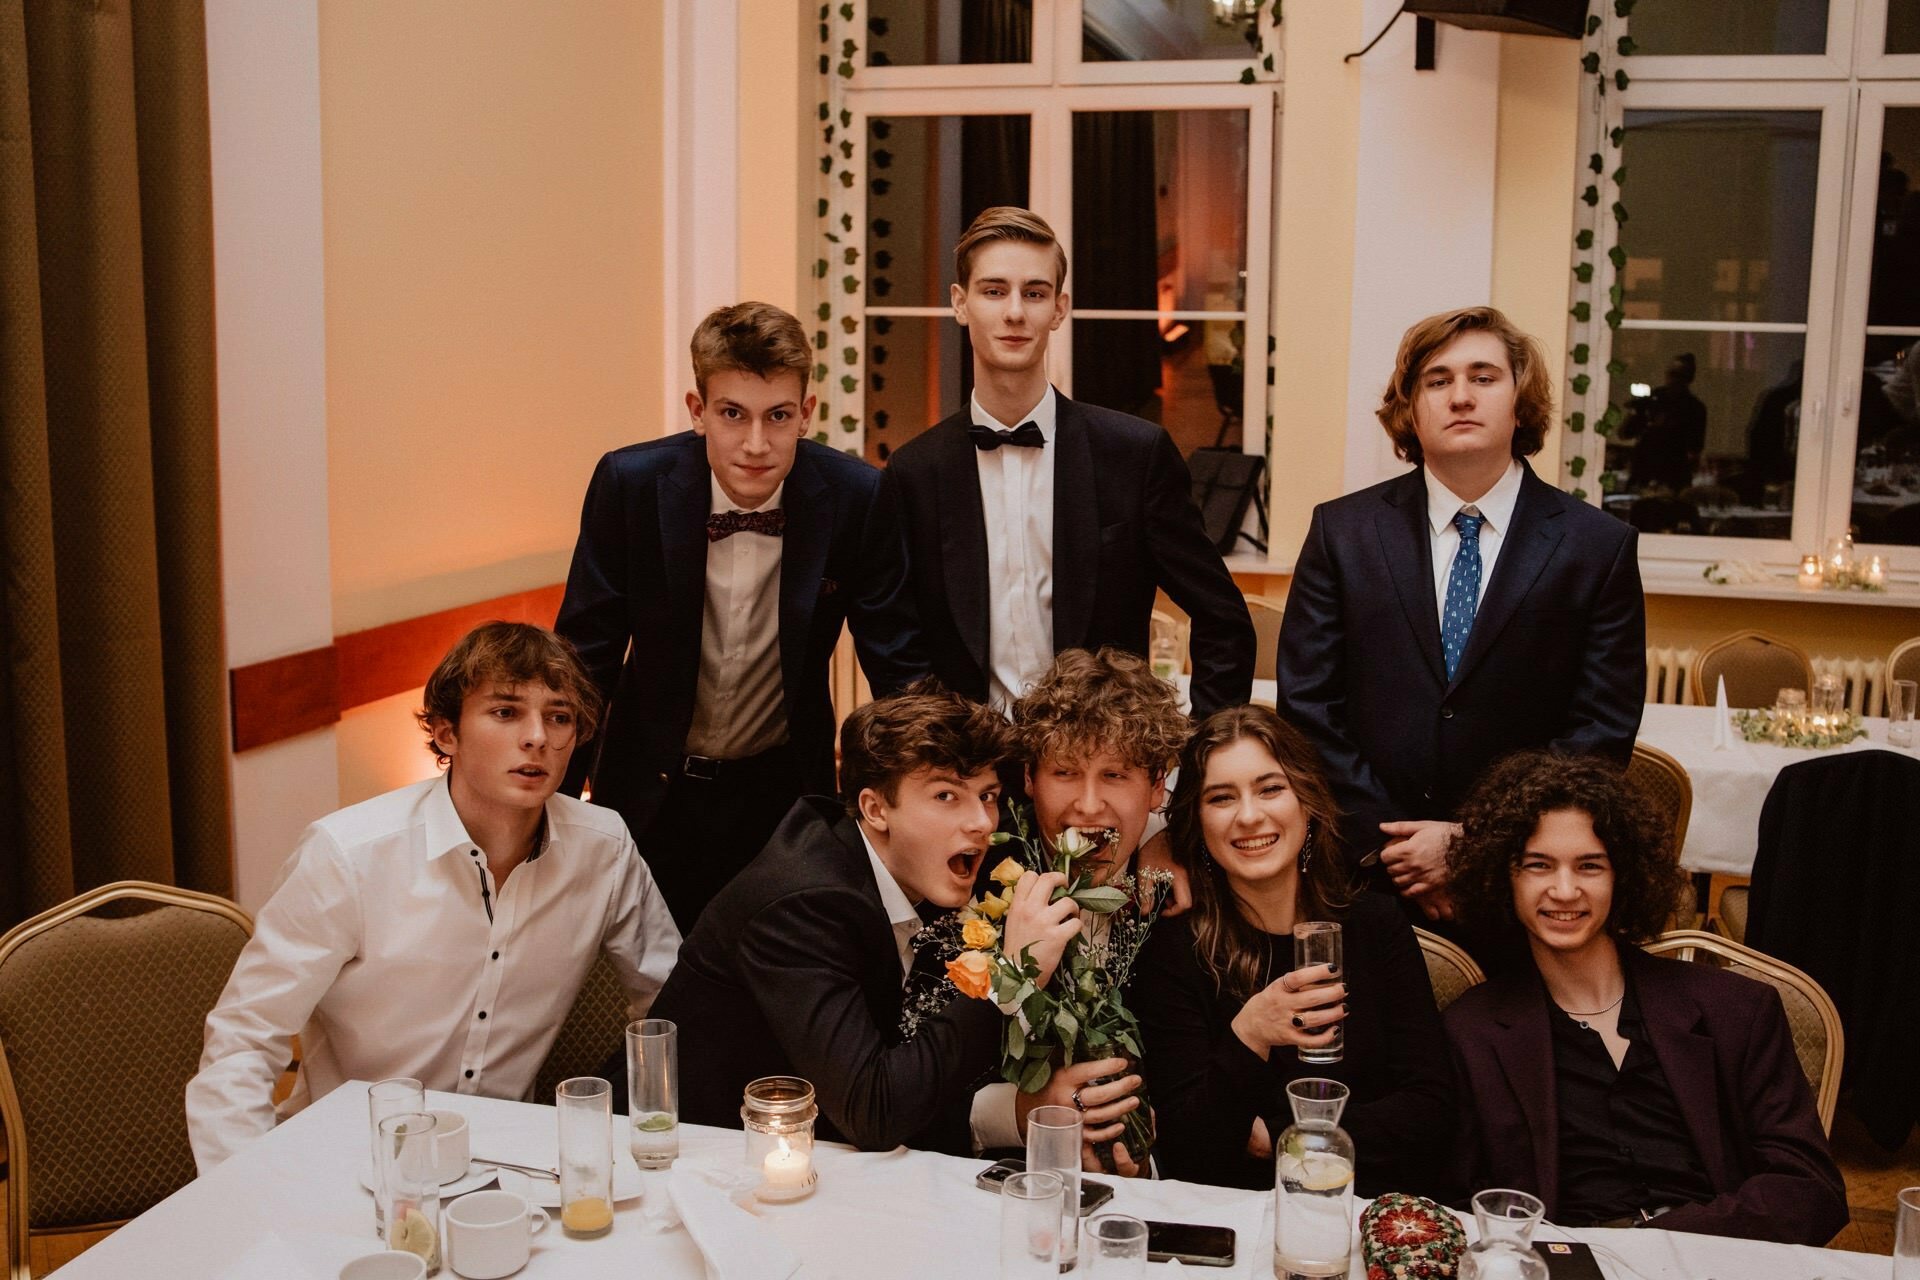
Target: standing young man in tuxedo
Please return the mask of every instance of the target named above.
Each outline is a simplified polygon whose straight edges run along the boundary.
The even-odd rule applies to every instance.
[[[1132,416],[1062,398],[1048,383],[1046,355],[1050,336],[1068,316],[1065,256],[1047,223],[1028,210],[998,206],[981,213],[956,245],[952,305],[972,344],[973,403],[894,452],[885,475],[907,529],[912,588],[933,670],[951,689],[1007,708],[1062,650],[1111,646],[1146,654],[1156,588],[1161,588],[1192,618],[1193,708],[1200,715],[1250,697],[1256,642],[1247,606],[1200,522],[1186,465],[1163,428]]]
[[[1645,673],[1645,624],[1634,529],[1540,480],[1523,460],[1539,451],[1552,421],[1551,380],[1537,345],[1495,309],[1476,306],[1430,317],[1407,330],[1378,414],[1400,457],[1417,465],[1408,473],[1317,507],[1296,564],[1278,647],[1279,709],[1314,739],[1334,782],[1348,847],[1371,862],[1374,851],[1396,888],[1432,919],[1452,919],[1444,869],[1455,809],[1487,765],[1523,747],[1598,754],[1626,765],[1641,721]]]
[[[574,793],[590,778],[593,801],[619,809],[648,858],[677,922],[689,930],[709,899],[755,856],[800,794],[833,792],[833,718],[827,671],[844,622],[851,624],[862,667],[877,693],[894,690],[925,670],[905,584],[903,541],[872,466],[805,438],[816,399],[807,393],[813,355],[798,320],[771,304],[747,302],[713,311],[690,342],[695,388],[686,398],[692,430],[606,454],[593,475],[556,630],[573,641],[611,709],[597,758],[577,760],[567,780]]]

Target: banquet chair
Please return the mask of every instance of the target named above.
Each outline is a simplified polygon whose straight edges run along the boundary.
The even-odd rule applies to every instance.
[[[627,995],[603,953],[595,960],[537,1076],[532,1097],[535,1101],[551,1103],[558,1083],[577,1076],[595,1076],[616,1052],[624,1052],[625,1029],[629,1022]]]
[[[1715,916],[1721,931],[1732,940],[1739,943],[1745,943],[1750,903],[1750,885],[1729,885],[1722,890]]]
[[[1773,707],[1780,688],[1795,687],[1810,691],[1813,679],[1812,661],[1804,650],[1778,637],[1756,630],[1742,630],[1704,647],[1696,657],[1689,678],[1689,694],[1696,705],[1714,706],[1718,679],[1725,676],[1730,707],[1738,708]]]
[[[1635,742],[1626,777],[1666,820],[1672,834],[1672,848],[1676,859],[1684,848],[1692,806],[1692,788],[1689,775],[1677,759],[1658,748],[1643,742]],[[1676,915],[1670,927],[1694,927],[1699,921],[1701,903],[1693,910]],[[1700,896],[1704,887],[1696,884],[1696,897]]]
[[[1437,1007],[1442,1011],[1469,988],[1485,981],[1485,973],[1466,951],[1451,941],[1417,926],[1414,931],[1420,946]]]
[[[1246,595],[1246,601],[1256,630],[1256,656],[1254,674],[1256,680],[1277,680],[1277,663],[1278,641],[1284,613],[1284,602],[1264,595]]]
[[[1802,970],[1716,934],[1695,930],[1673,930],[1645,944],[1647,953],[1715,966],[1772,985],[1779,992],[1792,1035],[1794,1050],[1811,1088],[1823,1129],[1830,1134],[1838,1097],[1846,1039],[1837,1007],[1820,985]]]
[[[1890,691],[1892,682],[1897,679],[1920,681],[1920,637],[1914,637],[1902,642],[1893,649],[1887,660],[1883,690]]]
[[[253,929],[249,915],[224,898],[140,881],[122,881],[99,887],[22,923],[0,937],[0,1108],[10,1156],[6,1193],[8,1263],[12,1280],[31,1280],[30,1244],[35,1236],[113,1229],[145,1211],[197,1177],[181,1098],[199,1063],[205,1022]]]

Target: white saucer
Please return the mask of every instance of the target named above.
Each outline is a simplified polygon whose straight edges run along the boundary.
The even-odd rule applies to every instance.
[[[443,1199],[460,1195],[484,1187],[495,1180],[495,1169],[489,1165],[470,1163],[464,1176],[441,1185],[440,1192]],[[359,1175],[359,1183],[366,1191],[378,1195],[371,1167],[363,1166]]]
[[[557,1211],[561,1206],[559,1182],[552,1180],[529,1176],[504,1168],[498,1170],[496,1175],[500,1189],[524,1196],[531,1204]],[[639,1169],[630,1162],[616,1158],[613,1171],[612,1190],[614,1203],[619,1203],[635,1199],[643,1195],[645,1186]],[[443,1196],[457,1194],[449,1188],[443,1188]]]

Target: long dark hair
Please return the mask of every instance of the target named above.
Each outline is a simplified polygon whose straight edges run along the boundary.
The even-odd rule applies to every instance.
[[[1353,893],[1337,831],[1338,810],[1320,758],[1307,738],[1273,711],[1256,705],[1217,710],[1197,727],[1181,754],[1178,786],[1169,807],[1169,837],[1174,856],[1189,878],[1194,898],[1192,921],[1197,955],[1222,992],[1244,999],[1252,996],[1265,980],[1266,937],[1242,911],[1225,873],[1206,849],[1198,811],[1208,763],[1213,753],[1243,739],[1260,743],[1280,766],[1310,823],[1310,845],[1302,848],[1310,860],[1299,881],[1296,920],[1337,919],[1351,903]]]

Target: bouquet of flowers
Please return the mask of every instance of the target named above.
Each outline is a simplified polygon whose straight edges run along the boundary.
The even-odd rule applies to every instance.
[[[959,951],[945,963],[948,977],[965,996],[994,1000],[1008,1015],[1002,1045],[1002,1076],[1029,1094],[1043,1089],[1056,1067],[1112,1056],[1142,1057],[1138,1023],[1123,1001],[1123,989],[1168,893],[1172,878],[1166,871],[1147,871],[1099,884],[1084,863],[1119,838],[1111,828],[1069,828],[1052,844],[1032,833],[1028,813],[1015,811],[1016,833],[996,833],[992,842],[1014,847],[990,875],[1003,888],[975,899],[959,913]],[[1083,912],[1082,931],[1070,940],[1051,982],[1041,987],[1039,966],[1025,954],[1012,956],[1003,951],[1000,924],[1011,904],[1013,887],[1027,871],[1064,873],[1069,883],[1055,894],[1072,898]],[[1143,1163],[1154,1139],[1144,1088],[1140,1106],[1123,1117],[1124,1140],[1132,1159]],[[1113,1167],[1110,1143],[1095,1147],[1110,1172]]]

